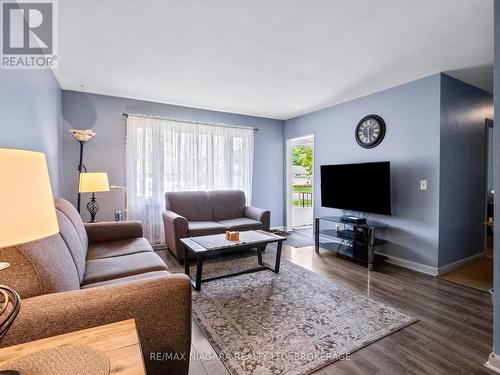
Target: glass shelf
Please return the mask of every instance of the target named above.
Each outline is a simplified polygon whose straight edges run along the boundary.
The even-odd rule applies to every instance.
[[[324,217],[320,217],[319,219],[323,221],[333,222],[336,223],[348,225],[359,227],[368,227],[376,229],[383,229],[388,227],[387,224],[367,219],[367,223],[359,224],[342,220],[340,216],[326,216]]]
[[[366,223],[360,224],[349,222],[342,220],[340,216],[327,216],[325,217],[317,217],[315,220],[315,249],[318,253],[320,248],[331,251],[354,260],[361,261],[367,264],[369,270],[373,269],[373,263],[375,259],[375,247],[388,243],[387,240],[375,237],[375,233],[388,227],[386,224],[367,219]],[[321,221],[335,224],[336,228],[329,228],[321,229]]]

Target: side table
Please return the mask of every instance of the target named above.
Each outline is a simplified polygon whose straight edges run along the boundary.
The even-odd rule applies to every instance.
[[[0,369],[5,362],[18,359],[22,357],[45,349],[49,349],[68,344],[87,346],[101,352],[109,359],[110,365],[110,374],[123,375],[146,375],[142,352],[139,339],[136,328],[135,321],[132,319],[92,328],[34,341],[0,349]]]

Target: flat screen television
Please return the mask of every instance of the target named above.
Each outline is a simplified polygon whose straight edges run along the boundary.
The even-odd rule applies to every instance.
[[[391,215],[390,162],[377,162],[354,164],[326,165],[321,165],[321,205],[325,207],[341,209],[386,215]]]

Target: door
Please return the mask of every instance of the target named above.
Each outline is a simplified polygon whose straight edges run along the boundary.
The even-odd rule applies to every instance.
[[[314,135],[309,135],[304,137],[289,139],[287,142],[286,153],[287,151],[287,192],[286,196],[287,210],[287,219],[286,230],[291,230],[312,227],[314,218]]]

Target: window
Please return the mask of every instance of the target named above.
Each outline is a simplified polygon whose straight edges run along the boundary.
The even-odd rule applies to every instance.
[[[162,214],[165,205],[164,192],[169,191],[233,189],[244,190],[249,204],[251,199],[253,152],[253,129],[210,125],[171,120],[129,115],[127,119],[126,163],[126,177],[129,194],[128,211],[129,218],[143,221],[145,235],[153,243],[164,242]]]

